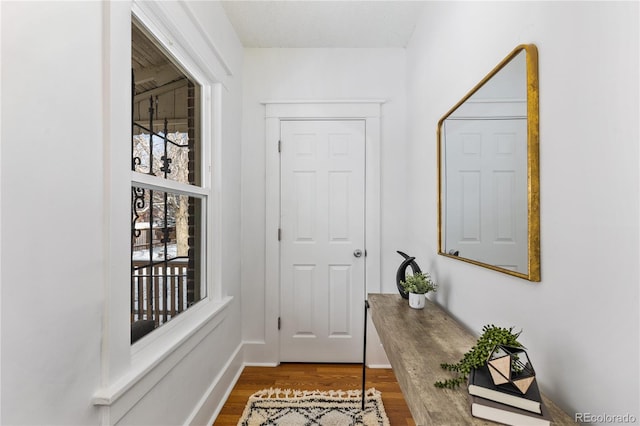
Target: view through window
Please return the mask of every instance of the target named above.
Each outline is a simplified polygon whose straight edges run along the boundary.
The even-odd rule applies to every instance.
[[[131,303],[132,343],[186,310],[206,296],[202,260],[206,245],[203,236],[207,194],[202,185],[201,166],[202,145],[200,141],[200,87],[140,24],[132,19],[132,126],[131,159],[132,178],[131,189]]]

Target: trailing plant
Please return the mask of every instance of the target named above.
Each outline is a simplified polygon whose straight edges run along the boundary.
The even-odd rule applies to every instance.
[[[433,292],[437,291],[438,286],[432,279],[429,273],[423,272],[417,272],[412,275],[407,276],[404,281],[400,283],[406,292],[409,293],[424,294],[429,292]]]
[[[492,324],[483,326],[482,333],[476,343],[463,357],[458,363],[454,364],[444,363],[440,364],[442,369],[452,372],[457,373],[456,377],[441,381],[437,381],[433,384],[439,388],[445,388],[454,389],[465,383],[469,374],[473,368],[479,367],[485,364],[494,347],[498,344],[517,347],[523,347],[517,340],[522,331],[514,333],[514,327],[506,328],[498,327]]]

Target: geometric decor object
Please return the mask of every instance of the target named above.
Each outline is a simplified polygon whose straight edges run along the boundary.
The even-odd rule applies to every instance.
[[[415,257],[412,257],[401,251],[396,251],[405,259],[401,264],[397,270],[396,275],[396,282],[397,288],[401,296],[405,299],[409,299],[409,294],[404,289],[401,282],[404,281],[407,275],[407,268],[411,268],[412,272],[414,275],[421,272],[419,265],[415,261]]]
[[[501,357],[495,358],[489,362],[489,370],[494,383],[496,385],[504,384],[509,382],[510,372],[510,368],[511,360],[509,356],[505,356]]]
[[[522,348],[504,345],[496,345],[488,358],[487,363],[493,381],[495,385],[509,384],[519,391],[520,393],[525,394],[535,379],[535,372],[526,351]]]

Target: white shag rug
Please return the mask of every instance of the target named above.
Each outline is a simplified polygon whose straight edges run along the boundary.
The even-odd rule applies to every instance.
[[[365,409],[362,411],[362,394],[360,390],[337,391],[307,391],[271,388],[258,391],[250,397],[238,426],[369,426],[390,426],[382,401],[380,392],[373,388],[367,390],[365,394]]]

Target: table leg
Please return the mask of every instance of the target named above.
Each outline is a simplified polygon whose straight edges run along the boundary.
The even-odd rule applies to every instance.
[[[366,391],[366,352],[367,330],[367,311],[369,307],[368,300],[365,299],[364,306],[364,323],[363,346],[363,353],[362,376],[362,410],[364,411],[365,407]]]

